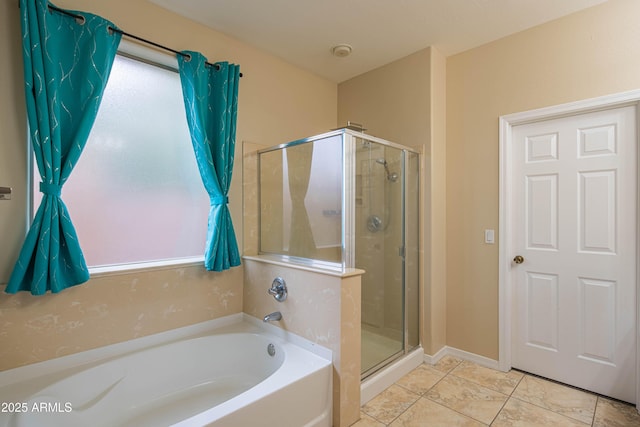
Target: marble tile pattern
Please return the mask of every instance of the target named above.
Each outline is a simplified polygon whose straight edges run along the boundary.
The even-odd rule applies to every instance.
[[[588,394],[576,389],[568,388],[562,385],[532,376],[525,376],[512,395],[520,400],[554,411],[576,420],[588,423],[592,421],[597,401],[597,396]]]
[[[273,324],[328,348],[333,352],[334,375],[333,380],[333,425],[337,427],[346,427],[358,420],[360,403],[360,336],[361,332],[360,313],[360,275],[344,276],[335,273],[328,274],[288,264],[266,262],[266,257],[244,258],[245,276],[243,296],[244,312],[260,319],[271,312],[280,311],[283,319]],[[267,292],[274,278],[279,276],[285,280],[289,291],[287,300],[279,303]]]
[[[242,296],[243,268],[235,268],[217,273],[206,271],[202,265],[189,266],[98,276],[81,286],[71,287],[60,293],[36,296],[23,292],[13,295],[3,295],[0,302],[0,370],[5,370],[173,329],[237,313],[242,312]]]
[[[507,400],[508,396],[454,375],[448,375],[439,382],[425,394],[427,398],[457,411],[463,414],[478,420],[488,425],[500,410]]]
[[[446,356],[433,366],[424,364],[416,368],[366,404],[361,407],[361,419],[352,426],[357,427],[427,427],[431,426],[452,427],[456,426],[533,427],[547,426],[566,427],[623,427],[640,426],[640,416],[634,406],[516,371],[506,373],[490,369],[450,356]]]
[[[242,184],[243,206],[242,212],[243,250],[243,254],[248,255],[254,255],[258,254],[259,235],[259,215],[258,172],[258,151],[268,146],[247,141],[242,141],[242,148],[243,159],[242,164]]]

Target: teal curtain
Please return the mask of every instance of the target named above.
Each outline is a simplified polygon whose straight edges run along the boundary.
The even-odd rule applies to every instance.
[[[43,196],[5,291],[9,293],[28,291],[37,296],[50,291],[56,293],[64,289],[88,281],[89,273],[69,213],[61,198],[61,191],[80,156],[92,127],[121,37],[119,33],[110,31],[108,27],[117,28],[113,24],[95,15],[79,12],[72,13],[82,16],[83,21],[48,9],[49,2],[45,0],[20,0],[26,103],[31,140],[41,180],[40,187]]]
[[[210,208],[204,258],[206,270],[221,271],[240,264],[240,257],[231,217],[228,207],[228,193],[231,181],[234,159],[239,77],[239,66],[225,62],[218,62],[215,67],[206,64],[206,58],[198,52],[185,51],[182,55],[177,55],[187,118],[196,159],[203,184],[210,197]]]

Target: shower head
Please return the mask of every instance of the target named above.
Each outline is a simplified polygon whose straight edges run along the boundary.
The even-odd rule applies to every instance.
[[[384,168],[386,172],[387,178],[388,181],[392,182],[396,182],[398,178],[398,174],[394,172],[390,172],[386,159],[382,158],[378,158],[377,160],[376,158],[376,163],[383,165]]]

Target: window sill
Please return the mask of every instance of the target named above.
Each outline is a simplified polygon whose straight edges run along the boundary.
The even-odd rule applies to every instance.
[[[202,265],[204,258],[202,257],[194,257],[190,258],[186,258],[170,260],[162,260],[150,262],[144,262],[132,264],[123,264],[106,266],[94,267],[89,268],[89,271],[91,278],[105,277],[105,276],[129,274],[142,272],[163,270],[200,265]]]

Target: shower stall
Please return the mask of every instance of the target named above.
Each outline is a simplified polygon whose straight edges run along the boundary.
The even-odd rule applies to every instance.
[[[259,194],[260,200],[259,231],[260,253],[277,255],[289,260],[318,267],[340,270],[356,268],[366,271],[362,277],[361,374],[363,379],[419,346],[419,170],[419,154],[412,149],[347,128],[259,151]]]

